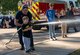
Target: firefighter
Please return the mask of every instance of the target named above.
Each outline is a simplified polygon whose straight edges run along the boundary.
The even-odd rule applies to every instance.
[[[18,13],[16,15],[15,23],[17,27],[17,29],[21,28],[23,23],[22,19],[24,16],[28,16],[29,18],[29,22],[33,21],[32,20],[32,15],[28,10],[28,6],[26,5],[24,5],[21,11],[18,11]],[[20,41],[21,46],[20,50],[24,50],[24,46],[22,38],[22,29],[18,31],[19,43]],[[31,41],[30,46],[33,51],[36,49],[34,49],[33,36],[30,38],[30,43]]]

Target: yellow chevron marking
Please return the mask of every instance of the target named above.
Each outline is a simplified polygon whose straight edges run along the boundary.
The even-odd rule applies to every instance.
[[[32,5],[37,9],[40,7],[36,6],[36,4]]]
[[[35,18],[32,19],[36,20],[34,19],[39,20],[39,16],[36,10],[40,8],[36,5],[39,5],[39,2],[35,2],[32,4],[32,8],[30,9],[29,10]]]
[[[37,15],[39,18],[39,16],[36,10],[34,8],[31,10],[35,11],[32,13],[36,13],[34,14]]]
[[[37,13],[37,12],[33,7],[32,10],[33,10],[36,15]]]
[[[37,5],[39,5],[39,2],[36,2]]]
[[[32,19],[36,20],[39,20],[33,12],[29,9],[28,9],[35,18]]]

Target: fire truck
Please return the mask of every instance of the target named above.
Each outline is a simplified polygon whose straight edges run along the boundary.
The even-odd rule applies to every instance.
[[[65,11],[65,9],[73,7],[78,8],[78,4],[77,0],[23,0],[21,3],[19,0],[18,6],[18,10],[21,10],[22,6],[26,4],[30,7],[29,8],[28,10],[32,13],[33,19],[35,21],[37,21],[33,23],[35,24],[40,23],[47,22],[46,19],[46,15],[45,15],[47,10],[49,9],[49,3],[55,4],[53,6],[55,7],[52,9],[60,11],[62,9],[64,9]],[[34,25],[33,28],[35,30],[39,30],[43,27],[47,27],[48,30],[48,25]],[[56,24],[56,28],[59,28],[57,26]]]

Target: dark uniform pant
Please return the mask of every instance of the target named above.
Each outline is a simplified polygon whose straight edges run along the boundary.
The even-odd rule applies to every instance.
[[[19,42],[21,45],[21,47],[24,47],[22,36],[22,30],[19,30],[18,32]]]

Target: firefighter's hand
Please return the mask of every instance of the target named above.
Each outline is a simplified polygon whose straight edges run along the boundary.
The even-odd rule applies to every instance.
[[[17,23],[16,26],[22,27],[22,24]]]

